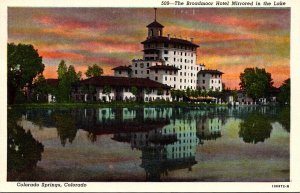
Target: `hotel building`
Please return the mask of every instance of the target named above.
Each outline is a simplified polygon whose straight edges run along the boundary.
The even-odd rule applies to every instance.
[[[140,59],[133,59],[131,65],[127,66],[121,66],[113,68],[115,76],[127,77],[146,78],[169,86],[174,89],[180,90],[193,89],[217,90],[222,91],[222,72],[215,70],[205,70],[204,64],[197,65],[197,48],[200,46],[193,42],[193,37],[189,40],[173,37],[171,37],[169,33],[166,37],[163,32],[164,26],[157,21],[156,16],[153,22],[147,25],[148,31],[146,40],[142,41],[143,49],[143,57]],[[205,81],[203,78],[204,75]]]

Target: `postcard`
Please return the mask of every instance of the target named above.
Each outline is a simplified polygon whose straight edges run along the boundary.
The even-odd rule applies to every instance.
[[[300,4],[290,0],[276,1],[247,0],[229,1],[171,1],[60,1],[14,1],[5,1],[1,7],[1,59],[3,67],[1,79],[1,106],[3,114],[1,118],[1,161],[0,190],[7,192],[150,192],[300,192],[299,157],[299,121],[297,117],[299,90],[297,83],[299,76],[299,42]]]

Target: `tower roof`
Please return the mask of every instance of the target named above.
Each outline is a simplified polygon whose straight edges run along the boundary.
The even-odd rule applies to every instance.
[[[154,21],[148,25],[147,24],[148,29],[150,27],[154,27],[163,28],[164,26],[163,25],[159,23],[155,20],[156,21]]]
[[[170,43],[183,45],[188,46],[194,47],[198,47],[200,46],[192,42],[182,39],[174,38],[172,38],[160,36],[158,37],[152,37],[140,43],[143,43],[141,44],[150,43]]]

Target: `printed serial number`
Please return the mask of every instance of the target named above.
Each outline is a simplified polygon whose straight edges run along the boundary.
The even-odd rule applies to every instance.
[[[289,185],[272,185],[272,188],[289,188]]]

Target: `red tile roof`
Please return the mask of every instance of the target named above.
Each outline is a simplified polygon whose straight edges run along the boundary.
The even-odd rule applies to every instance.
[[[59,80],[57,79],[46,79],[46,82],[48,85],[57,87],[59,83]]]
[[[147,69],[154,70],[165,70],[176,71],[180,70],[180,69],[174,66],[160,65],[155,65],[157,66],[152,66]]]
[[[164,26],[156,21],[153,22],[146,26],[149,28],[150,27],[154,27],[163,28]]]
[[[107,86],[116,87],[128,87],[147,88],[162,88],[169,89],[170,87],[168,86],[152,80],[144,78],[133,78],[125,77],[105,76],[96,76],[98,77],[94,77],[90,78],[80,81],[79,85],[84,85],[86,84],[101,87]]]
[[[170,43],[183,45],[188,46],[195,47],[199,47],[199,45],[195,44],[192,42],[182,39],[174,38],[170,38],[162,36],[158,36],[156,37],[152,37],[140,43],[143,43],[141,44],[150,43]]]
[[[127,71],[132,71],[132,69],[128,66],[117,66],[119,67],[112,68],[112,70],[116,70]]]
[[[208,70],[202,70],[197,73],[204,74],[221,74],[219,75],[224,74],[223,72],[216,70],[212,70],[206,69]]]

